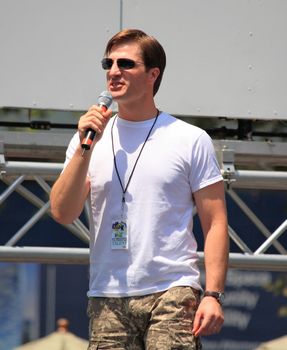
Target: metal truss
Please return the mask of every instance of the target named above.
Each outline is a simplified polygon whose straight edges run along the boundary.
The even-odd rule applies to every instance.
[[[39,210],[16,232],[11,232],[11,238],[0,247],[0,261],[51,263],[56,264],[88,264],[89,258],[89,231],[86,225],[78,218],[72,225],[65,225],[66,230],[86,244],[88,248],[32,247],[20,247],[16,245],[23,236],[29,234],[29,230],[46,215],[50,215],[50,205],[49,200],[45,201],[33,193],[25,185],[26,180],[33,181],[49,196],[51,188],[50,183],[57,178],[62,169],[62,163],[58,159],[63,158],[69,134],[62,138],[62,144],[58,144],[46,134],[42,139],[40,134],[42,148],[35,149],[35,143],[30,134],[28,142],[22,134],[17,144],[9,144],[7,134],[0,144],[0,179],[5,185],[5,189],[0,195],[0,207],[7,200],[12,193],[16,192]],[[277,166],[285,170],[287,163],[287,143],[272,143],[248,141],[238,141],[214,140],[214,144],[221,167],[226,186],[226,194],[240,209],[260,232],[264,239],[255,250],[250,248],[240,233],[229,225],[229,232],[230,238],[239,251],[230,253],[230,267],[244,269],[287,271],[287,250],[279,240],[287,230],[287,218],[282,222],[280,222],[274,232],[270,232],[263,222],[248,206],[240,197],[236,191],[238,189],[256,189],[261,190],[270,189],[287,191],[287,171],[275,170]],[[270,254],[266,251],[271,247],[276,250],[276,254]],[[203,252],[199,252],[200,263],[203,264],[204,258]],[[257,165],[255,170],[245,169],[251,167]],[[39,161],[34,158],[40,158],[45,161]],[[88,208],[86,207],[85,212],[88,216]]]

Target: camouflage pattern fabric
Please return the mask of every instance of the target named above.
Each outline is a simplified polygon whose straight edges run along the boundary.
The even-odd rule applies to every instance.
[[[190,287],[174,287],[167,291],[138,297],[110,298],[90,298],[88,306],[88,315],[90,318],[90,340],[88,350],[102,350],[106,349],[119,350],[201,350],[201,346],[200,339],[193,336],[191,332],[196,309],[197,309],[200,299],[200,292],[195,290]]]

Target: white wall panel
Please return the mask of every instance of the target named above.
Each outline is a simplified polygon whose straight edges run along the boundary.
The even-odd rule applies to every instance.
[[[120,0],[63,0],[59,1],[35,0],[0,0],[0,52],[0,106],[61,109],[85,109],[91,104],[96,102],[99,94],[105,87],[105,76],[100,66],[100,61],[102,57],[106,42],[112,34],[120,29]]]
[[[285,67],[287,60],[287,23],[286,19],[287,9],[287,0],[181,0],[177,1],[155,0],[123,0],[123,27],[139,27],[158,38],[166,49],[168,61],[165,77],[158,98],[159,105],[164,109],[174,113],[183,115],[230,116],[245,118],[287,119],[287,71]]]
[[[287,23],[286,19],[287,7],[287,0],[104,0],[63,0],[59,1],[35,0],[0,0],[0,106],[28,107],[58,109],[85,109],[94,102],[105,85],[105,78],[99,64],[107,40],[122,27],[134,27],[142,29],[158,38],[165,48],[168,61],[165,75],[157,99],[160,108],[178,115],[221,116],[245,118],[276,119],[287,119],[287,71],[285,67],[287,60]]]

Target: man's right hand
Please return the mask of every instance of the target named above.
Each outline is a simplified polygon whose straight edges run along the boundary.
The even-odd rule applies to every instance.
[[[90,129],[94,130],[96,133],[96,142],[100,139],[107,124],[112,115],[112,110],[108,109],[109,110],[105,111],[100,106],[96,105],[92,105],[89,109],[85,114],[81,116],[78,124],[78,128],[81,144],[84,139],[86,134],[86,130]]]

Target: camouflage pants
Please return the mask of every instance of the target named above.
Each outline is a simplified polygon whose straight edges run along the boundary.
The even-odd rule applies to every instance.
[[[174,287],[167,291],[139,297],[111,298],[89,298],[88,314],[90,318],[90,340],[88,350],[100,350],[102,349],[123,350],[200,350],[201,346],[199,338],[194,337],[191,332],[193,324],[194,315],[199,303],[200,296],[199,292],[189,287]]]

